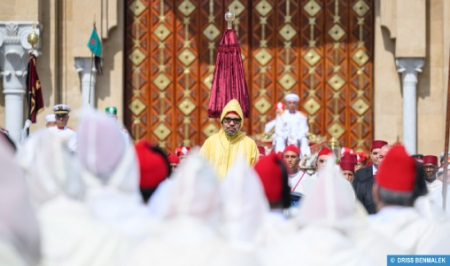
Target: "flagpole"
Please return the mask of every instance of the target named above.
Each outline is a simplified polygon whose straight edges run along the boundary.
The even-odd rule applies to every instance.
[[[92,75],[93,61],[94,55],[95,54],[91,53],[91,57],[90,72],[90,76],[88,92],[88,102],[89,106],[91,102],[91,93],[92,79]]]
[[[29,61],[27,71],[27,91],[28,89],[27,95],[28,93],[27,98],[28,112],[27,119],[31,121],[31,103],[32,91],[28,88],[31,88],[30,83],[31,81],[29,77],[31,68],[30,61],[32,60],[34,49],[36,45],[39,41],[39,37],[35,32],[36,24],[32,24],[32,31],[27,37],[27,41],[31,46],[31,50],[29,56]],[[27,128],[27,130],[26,135],[29,136],[29,128]]]
[[[448,162],[448,158],[450,127],[450,74],[450,60],[449,63],[448,75],[447,94],[447,108],[446,113],[445,134],[444,154],[443,169],[443,180],[442,193],[443,201],[442,205],[444,210],[449,206],[446,206],[447,200],[446,201],[447,193],[447,189],[448,185],[447,184],[448,176],[447,172]]]

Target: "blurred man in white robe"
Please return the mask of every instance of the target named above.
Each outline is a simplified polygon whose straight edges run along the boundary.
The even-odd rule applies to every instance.
[[[309,142],[307,136],[309,129],[307,122],[307,116],[301,112],[297,110],[299,101],[300,99],[298,95],[294,94],[288,94],[285,96],[286,110],[277,107],[277,113],[275,122],[272,121],[267,124],[271,125],[267,129],[271,126],[275,127],[274,143],[273,143],[275,152],[283,152],[286,146],[293,144],[300,149],[303,156],[310,156],[311,152],[309,146]]]

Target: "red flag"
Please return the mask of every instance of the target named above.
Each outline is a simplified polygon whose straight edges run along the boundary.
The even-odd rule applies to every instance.
[[[28,117],[32,122],[32,123],[36,123],[36,116],[44,107],[41,85],[36,68],[36,57],[30,53],[30,59],[28,64],[27,83],[28,107],[29,112]]]

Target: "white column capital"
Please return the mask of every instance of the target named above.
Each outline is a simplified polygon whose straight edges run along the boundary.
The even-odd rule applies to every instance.
[[[397,60],[396,58],[397,71],[402,74],[404,83],[405,82],[412,82],[417,83],[417,77],[418,73],[422,72],[422,69],[424,65],[425,61],[423,58],[398,58]]]
[[[24,118],[23,111],[23,102],[26,91],[26,86],[27,66],[29,58],[29,54],[32,49],[31,45],[28,41],[28,37],[33,31],[39,38],[41,30],[40,22],[30,21],[25,22],[21,21],[0,21],[0,76],[3,76],[3,93],[5,97],[5,127],[9,130],[11,138],[17,142],[20,141],[21,132]],[[33,53],[37,56],[39,55],[40,43],[39,41],[34,48]]]

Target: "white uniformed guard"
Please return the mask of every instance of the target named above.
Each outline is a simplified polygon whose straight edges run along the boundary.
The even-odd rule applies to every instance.
[[[49,130],[56,133],[64,136],[67,137],[68,142],[67,142],[69,149],[73,152],[77,151],[76,150],[77,144],[76,132],[71,129],[67,126],[67,123],[69,119],[69,114],[71,110],[71,109],[68,105],[64,104],[58,104],[53,107],[53,109],[56,120],[56,127],[49,127]]]
[[[52,127],[56,126],[56,118],[55,114],[48,114],[48,116],[47,114],[45,118],[46,120],[46,127],[49,128],[47,127]]]
[[[285,98],[287,110],[283,111],[280,109],[275,120],[275,132],[274,147],[276,152],[283,152],[286,146],[292,144],[296,146],[301,149],[301,154],[309,156],[311,152],[310,153],[309,143],[307,138],[307,134],[309,130],[307,123],[307,117],[299,111],[297,109],[297,104],[300,99],[298,95],[290,93],[292,94],[286,94]]]

